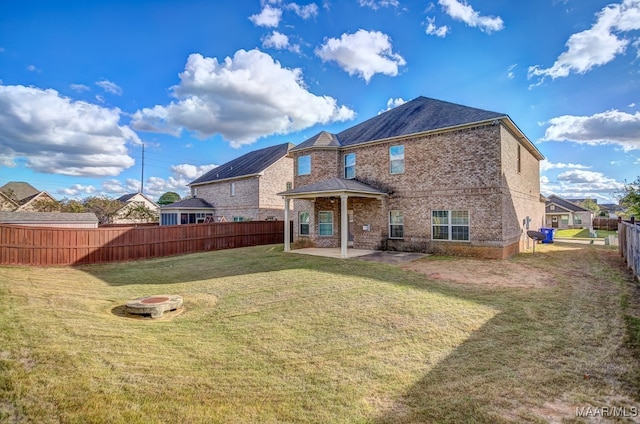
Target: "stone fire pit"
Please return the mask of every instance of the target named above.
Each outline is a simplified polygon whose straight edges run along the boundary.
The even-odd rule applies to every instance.
[[[125,311],[127,314],[144,315],[149,315],[153,318],[161,318],[164,312],[176,310],[182,306],[183,300],[182,296],[176,295],[152,295],[154,296],[141,297],[128,302],[125,306]]]

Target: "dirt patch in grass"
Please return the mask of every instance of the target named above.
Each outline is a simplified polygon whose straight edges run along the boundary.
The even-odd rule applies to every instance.
[[[507,261],[495,261],[472,259],[459,259],[451,260],[434,257],[430,257],[401,265],[403,269],[420,273],[424,275],[429,279],[457,283],[481,285],[487,287],[539,288],[550,287],[557,285],[552,273],[520,263],[514,263]]]

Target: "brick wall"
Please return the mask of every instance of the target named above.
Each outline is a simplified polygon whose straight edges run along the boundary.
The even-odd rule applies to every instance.
[[[279,220],[284,220],[284,202],[278,193],[286,190],[286,182],[293,182],[293,158],[283,157],[269,167],[259,176],[241,177],[197,186],[197,196],[209,202],[214,206],[216,215],[225,217],[227,221],[231,221],[235,217],[253,220],[264,220],[272,218]],[[231,184],[235,184],[235,191],[233,196],[231,193]]]
[[[312,154],[312,174],[308,176],[295,176],[296,187],[329,178],[342,177],[343,156],[347,153],[356,153],[356,179],[388,192],[389,196],[382,201],[362,198],[349,198],[348,208],[354,210],[354,247],[466,254],[502,258],[517,252],[522,242],[522,219],[529,215],[532,227],[539,226],[544,216],[544,205],[540,202],[538,160],[522,145],[520,149],[521,173],[516,173],[518,140],[502,124],[477,127],[418,137],[410,137],[400,141],[378,143],[338,150],[321,150],[297,154]],[[471,242],[444,242],[431,240],[431,210],[469,210]],[[315,203],[294,201],[296,212],[308,207],[316,223],[318,210],[334,210],[335,236],[317,238],[317,223],[311,226],[311,238],[320,247],[339,247],[340,201],[327,205],[327,199],[318,198]],[[388,240],[388,215],[390,210],[401,210],[404,215],[404,240]],[[405,151],[405,173],[392,175],[389,169],[389,146],[403,143]],[[362,229],[365,224],[370,224],[370,232]],[[294,218],[297,227],[297,212]]]
[[[293,159],[288,157],[283,157],[264,171],[264,175],[259,178],[259,219],[264,220],[270,217],[274,217],[278,220],[284,220],[284,199],[277,194],[287,190],[287,183],[293,184],[294,179],[293,168]]]

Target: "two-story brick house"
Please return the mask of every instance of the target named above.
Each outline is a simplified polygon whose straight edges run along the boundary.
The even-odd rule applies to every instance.
[[[291,149],[289,154],[295,161],[294,188],[280,193],[285,198],[285,212],[293,200],[294,240],[306,239],[318,247],[341,247],[342,257],[348,257],[347,247],[460,254],[494,258],[506,258],[519,251],[526,240],[525,229],[543,226],[545,212],[539,181],[539,163],[543,156],[506,114],[488,111],[422,97],[409,102],[336,134],[322,132]],[[285,251],[290,249],[288,227],[285,225]]]
[[[288,151],[294,144],[285,143],[250,152],[213,169],[188,184],[191,190],[192,197],[203,200],[212,206],[211,212],[216,218],[228,221],[265,220],[284,220],[284,214],[281,196],[277,194],[293,185],[293,159],[288,156]],[[162,208],[163,214],[175,205],[168,205]]]

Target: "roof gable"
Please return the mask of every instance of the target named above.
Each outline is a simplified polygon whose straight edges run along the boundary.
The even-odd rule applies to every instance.
[[[11,181],[0,187],[0,191],[1,191],[16,200],[18,203],[23,204],[27,202],[41,192],[27,182],[15,182]]]
[[[129,202],[138,200],[139,201],[145,201],[152,204],[152,205],[157,206],[156,202],[155,202],[145,195],[143,193],[137,192],[138,193],[134,193],[126,194],[118,198],[117,200],[124,203],[128,203]]]
[[[289,150],[293,146],[290,142],[273,146],[250,152],[213,169],[188,184],[188,186],[221,180],[223,180],[258,174],[262,172],[277,161],[286,156]]]
[[[373,141],[450,128],[498,119],[507,118],[506,114],[484,110],[420,96],[413,100],[347,129],[335,135],[337,145],[344,147]],[[318,140],[322,140],[321,133],[296,146],[293,150],[315,147],[319,145]]]
[[[555,195],[550,195],[546,203],[547,206],[554,204],[568,211],[577,212],[589,212],[589,210],[567,200]]]

